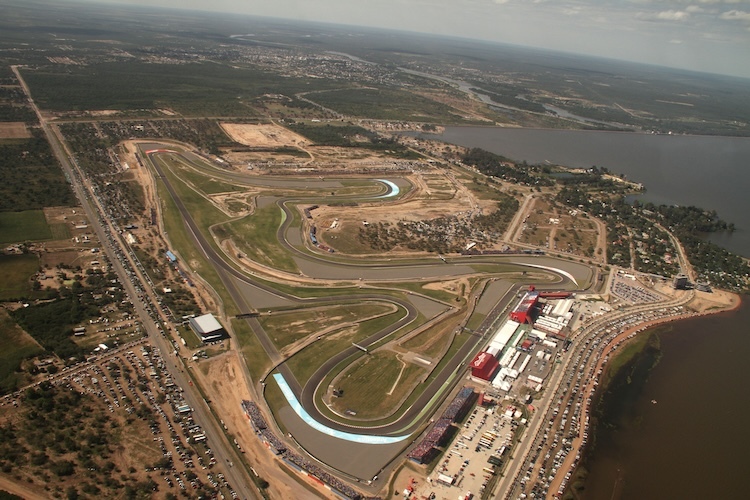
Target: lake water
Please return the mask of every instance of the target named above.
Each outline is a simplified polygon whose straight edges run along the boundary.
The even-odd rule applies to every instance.
[[[665,499],[744,498],[747,494],[745,457],[750,449],[750,384],[750,300],[743,296],[743,305],[736,311],[673,323],[660,330],[662,358],[645,380],[636,381],[626,394],[618,395],[626,402],[615,417],[617,430],[600,427],[596,432],[597,446],[585,455],[589,472],[585,487],[584,499],[638,500]],[[701,136],[671,136],[605,132],[449,127],[440,139],[467,147],[479,147],[521,161],[540,163],[547,161],[568,166],[586,168],[597,165],[646,185],[648,192],[642,198],[657,203],[693,205],[716,210],[723,219],[735,223],[739,230],[732,235],[713,236],[712,240],[741,255],[750,256],[750,195],[750,139]]]
[[[746,498],[747,492],[745,458],[750,448],[750,428],[748,417],[750,410],[750,386],[747,382],[750,351],[750,337],[747,326],[750,322],[750,304],[745,299],[739,310],[675,323],[660,333],[662,357],[645,382],[629,389],[635,402],[614,419],[618,430],[598,428],[596,434],[597,446],[585,456],[589,473],[585,485],[584,500],[612,499],[627,500]]]
[[[515,129],[484,127],[447,127],[443,135],[435,136],[447,142],[468,147],[478,147],[520,161],[535,163],[548,162],[577,168],[604,167],[617,174],[625,174],[628,179],[644,184],[647,190],[641,200],[662,204],[694,205],[716,210],[722,219],[734,223],[738,230],[733,234],[712,235],[711,239],[733,252],[750,257],[750,147],[750,138],[742,138],[711,136],[679,136],[590,131]]]

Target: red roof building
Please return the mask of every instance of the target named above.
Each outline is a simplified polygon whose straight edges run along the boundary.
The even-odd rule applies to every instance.
[[[532,310],[536,305],[539,298],[539,292],[531,290],[526,293],[519,303],[510,314],[510,319],[519,323],[530,323],[533,321],[532,314]]]
[[[498,360],[493,355],[486,352],[479,352],[471,363],[472,376],[484,380],[488,381],[492,379],[499,365]]]

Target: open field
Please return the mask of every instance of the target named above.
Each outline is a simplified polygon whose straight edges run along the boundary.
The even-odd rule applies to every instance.
[[[278,311],[260,318],[261,324],[278,347],[282,348],[310,335],[316,334],[320,335],[332,329],[336,329],[342,325],[355,323],[391,312],[394,307],[383,304],[371,303],[348,303],[346,304],[316,307],[308,310]]]
[[[69,66],[62,69],[54,66],[24,71],[24,76],[42,107],[55,111],[115,110],[137,110],[139,115],[149,115],[143,110],[151,110],[151,115],[160,109],[169,108],[184,116],[256,116],[257,113],[249,101],[262,95],[272,88],[278,93],[291,94],[310,89],[310,81],[296,78],[279,79],[276,73],[249,67],[232,67],[226,64],[211,62],[184,64],[172,64],[146,63],[142,61],[121,61],[116,63],[106,62],[83,66]],[[313,87],[324,88],[331,85],[324,80],[316,83]]]
[[[30,279],[35,273],[39,271],[40,265],[39,258],[34,254],[24,254],[20,255],[0,255],[0,301],[25,298],[30,296],[32,292]]]
[[[596,252],[599,236],[596,224],[585,214],[578,211],[552,205],[549,201],[539,198],[535,198],[518,236],[518,241],[524,243],[583,256],[593,257]]]
[[[265,372],[271,365],[270,361],[259,341],[245,320],[233,319],[231,322],[231,327],[234,332],[239,348],[239,352],[245,359],[251,378],[257,382]]]
[[[202,253],[198,251],[192,242],[186,228],[172,199],[160,183],[157,187],[163,206],[163,217],[165,229],[169,236],[169,241],[174,248],[178,248],[182,256],[189,264],[190,269],[198,274],[210,284],[218,293],[227,314],[236,313],[237,308],[225,288],[220,285],[221,281],[215,269],[209,265]]]
[[[480,199],[460,181],[455,181],[443,173],[426,171],[407,176],[413,188],[395,203],[368,202],[342,208],[334,205],[323,205],[313,213],[313,221],[319,231],[319,237],[328,245],[343,253],[358,254],[378,254],[385,250],[413,254],[417,250],[427,250],[428,244],[417,245],[422,240],[428,239],[427,234],[433,235],[431,239],[450,242],[455,245],[464,247],[456,241],[467,241],[473,237],[471,231],[465,231],[466,227],[472,228],[471,218],[480,213],[495,214],[498,210],[496,199]],[[486,230],[495,230],[488,215],[486,219],[476,219],[477,224],[488,224]],[[487,241],[485,245],[490,248],[496,246],[502,242]],[[501,197],[510,198],[500,192]]]
[[[0,122],[0,140],[5,139],[24,139],[32,137],[24,122]]]
[[[446,105],[412,93],[400,90],[361,88],[312,93],[305,96],[310,100],[346,115],[365,117],[370,119],[420,121],[442,123],[457,123],[463,121],[456,110]]]
[[[188,181],[195,188],[207,195],[219,193],[236,192],[241,192],[248,191],[252,188],[221,181],[217,178],[211,175],[210,171],[197,171],[201,165],[190,164],[181,157],[171,157],[160,157],[159,160],[172,171],[179,172],[179,178]]]
[[[282,222],[283,212],[274,204],[273,204],[262,208],[258,208],[253,215],[223,225],[217,229],[217,234],[225,234],[230,237],[247,258],[255,262],[275,268],[291,272],[298,272],[297,266],[287,252],[283,251],[280,244],[276,238],[276,230]]]
[[[0,244],[14,243],[18,243],[26,241],[39,241],[52,239],[52,233],[48,225],[43,212],[40,210],[29,210],[20,212],[0,212]]]
[[[304,385],[322,363],[341,351],[394,323],[404,316],[404,310],[400,308],[396,312],[357,324],[345,327],[337,332],[314,343],[289,359],[287,364],[299,382]]]
[[[44,351],[38,343],[21,329],[5,310],[0,308],[0,335],[3,347],[0,353],[0,394],[8,393],[27,382],[23,372],[18,371],[22,361],[30,357],[43,353]]]
[[[415,354],[420,354],[429,358],[436,358],[445,351],[453,340],[455,327],[452,323],[447,325],[441,323],[427,329],[419,334],[400,344],[400,346]]]

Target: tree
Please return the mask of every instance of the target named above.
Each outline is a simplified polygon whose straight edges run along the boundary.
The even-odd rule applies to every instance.
[[[53,473],[60,477],[64,476],[68,476],[72,475],[75,471],[75,467],[72,461],[66,460],[60,460],[52,465],[51,469]]]

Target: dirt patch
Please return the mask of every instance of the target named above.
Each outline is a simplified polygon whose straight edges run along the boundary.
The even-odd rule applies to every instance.
[[[434,290],[441,290],[456,295],[466,290],[470,290],[471,288],[468,278],[460,278],[458,279],[443,281],[437,281],[423,285],[423,289]]]
[[[307,143],[307,139],[302,136],[280,126],[273,124],[242,124],[222,123],[221,127],[234,141],[247,146],[258,147],[271,147],[276,148]]]
[[[734,293],[718,290],[711,292],[704,292],[696,291],[694,299],[689,303],[689,307],[697,312],[702,313],[712,311],[729,310],[738,307],[740,303],[740,297]]]
[[[0,490],[4,490],[11,493],[19,496],[22,498],[29,500],[43,499],[48,498],[48,493],[44,491],[43,487],[37,485],[29,487],[21,483],[14,482],[7,478],[0,476]]]
[[[117,110],[91,110],[87,112],[90,116],[100,117],[107,116],[111,116],[115,115],[119,113]]]
[[[230,352],[199,362],[201,370],[192,370],[207,393],[215,395],[211,403],[218,415],[220,415],[228,433],[236,438],[242,447],[245,459],[257,471],[259,475],[270,483],[268,490],[271,498],[310,498],[310,492],[280,469],[272,454],[255,435],[241,407],[242,399],[257,400],[249,376],[243,369],[236,352]],[[274,422],[267,415],[267,422]]]
[[[30,138],[31,135],[26,126],[24,122],[8,122],[4,123],[0,123],[0,139],[15,139]]]

